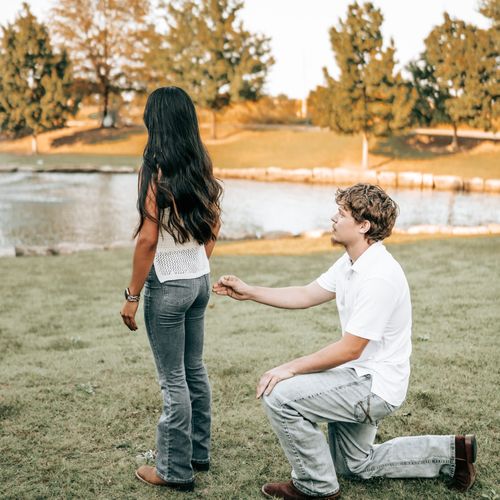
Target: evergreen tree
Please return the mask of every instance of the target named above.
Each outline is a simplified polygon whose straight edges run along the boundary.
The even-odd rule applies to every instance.
[[[368,140],[370,136],[383,136],[405,128],[409,123],[411,111],[416,97],[415,93],[395,70],[394,47],[392,40],[388,47],[384,49],[381,28],[383,17],[380,10],[375,8],[370,2],[360,5],[356,2],[349,5],[346,20],[339,20],[339,27],[332,27],[330,31],[330,40],[340,74],[338,79],[331,77],[325,68],[326,87],[318,88],[310,94],[313,122],[329,126],[332,130],[344,134],[361,133],[363,138],[362,168],[368,168]],[[325,104],[317,106],[323,99]]]
[[[212,111],[212,137],[216,137],[216,112],[234,102],[245,100],[254,100],[261,96],[268,70],[274,62],[270,54],[269,39],[259,34],[249,33],[238,19],[238,13],[243,6],[243,2],[238,0],[178,0],[169,3],[167,7],[167,19],[168,29],[162,50],[156,52],[155,72],[160,75],[170,84],[176,84],[184,88],[192,97],[197,104]]]
[[[51,26],[58,39],[71,55],[75,71],[75,77],[86,82],[86,93],[97,94],[101,97],[102,113],[102,124],[109,114],[110,98],[112,94],[118,95],[124,91],[144,91],[147,72],[145,65],[146,56],[155,30],[149,23],[150,6],[148,0],[57,0],[57,4],[53,7]]]
[[[440,88],[436,79],[433,66],[428,62],[426,53],[424,51],[419,60],[410,62],[407,68],[410,74],[410,83],[416,91],[417,97],[412,112],[412,122],[418,125],[429,126],[445,123],[449,123],[450,119],[446,111],[445,102],[450,96],[447,88]]]
[[[459,125],[464,124],[486,130],[492,129],[494,125],[494,118],[498,116],[499,72],[497,63],[498,53],[497,43],[489,31],[480,29],[461,20],[453,19],[445,12],[443,23],[433,29],[425,40],[426,52],[426,59],[433,70],[434,77],[440,91],[447,95],[444,104],[444,108],[447,120],[452,125],[454,133],[452,145],[452,150],[456,150],[458,146],[458,137],[457,132]]]
[[[66,51],[58,55],[53,52],[47,28],[36,20],[28,5],[24,3],[20,14],[14,22],[2,28],[3,33],[0,49],[0,62],[2,69],[0,73],[0,126],[3,131],[15,135],[32,134],[33,153],[37,152],[37,135],[43,131],[63,127],[68,117],[76,111],[77,103],[71,96],[71,69]]]
[[[311,116],[313,124],[325,128],[329,127],[333,120],[332,113],[333,108],[332,93],[330,89],[319,84],[313,91],[311,91],[307,99],[307,108],[310,116]]]

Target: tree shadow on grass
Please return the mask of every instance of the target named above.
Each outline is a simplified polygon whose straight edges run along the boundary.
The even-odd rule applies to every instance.
[[[73,145],[77,143],[84,144],[98,144],[121,141],[130,138],[131,136],[145,133],[145,128],[141,126],[127,126],[129,127],[115,128],[96,128],[88,130],[79,131],[67,136],[56,138],[51,142],[51,146],[56,148],[69,145]]]
[[[370,152],[373,154],[386,156],[395,159],[423,160],[452,155],[459,152],[469,151],[475,148],[484,141],[480,139],[466,138],[459,138],[459,150],[453,153],[450,148],[451,147],[452,137],[444,136],[435,136],[415,134],[408,134],[406,135],[392,136],[379,139]]]

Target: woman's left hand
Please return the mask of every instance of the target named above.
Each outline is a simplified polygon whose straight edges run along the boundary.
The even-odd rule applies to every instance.
[[[139,302],[132,302],[125,300],[120,312],[123,321],[128,328],[132,331],[134,331],[138,329],[135,319],[135,316],[138,308]]]

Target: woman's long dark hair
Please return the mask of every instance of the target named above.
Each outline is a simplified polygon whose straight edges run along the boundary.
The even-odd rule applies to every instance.
[[[140,221],[133,236],[139,233],[146,218],[155,221],[173,237],[176,243],[184,243],[192,238],[202,245],[216,239],[215,229],[220,220],[220,202],[222,188],[215,178],[210,158],[201,140],[195,108],[188,94],[179,87],[159,87],[148,96],[144,114],[144,122],[148,132],[148,138],[139,175],[138,198],[137,206],[140,216]],[[155,195],[158,213],[153,215],[147,211],[146,202],[149,186]],[[163,217],[165,210],[169,210],[167,221]]]

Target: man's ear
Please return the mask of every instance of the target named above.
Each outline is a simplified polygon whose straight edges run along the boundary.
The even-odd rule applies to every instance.
[[[361,234],[365,234],[370,230],[371,224],[369,221],[365,220],[360,224],[360,228],[359,230]]]

